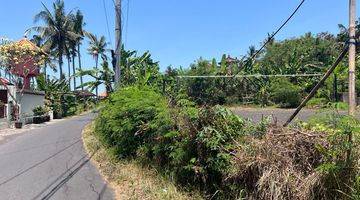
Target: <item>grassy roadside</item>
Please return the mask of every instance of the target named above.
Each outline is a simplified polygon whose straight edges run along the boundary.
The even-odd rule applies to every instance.
[[[127,161],[119,160],[110,155],[104,147],[102,147],[97,139],[93,134],[92,124],[88,124],[83,131],[83,140],[86,151],[90,154],[93,152],[99,147],[98,151],[93,158],[92,161],[106,180],[114,190],[116,195],[116,199],[122,199],[120,200],[129,199],[127,200],[138,199],[164,200],[168,199],[185,200],[202,199],[199,195],[192,196],[184,192],[179,191],[174,184],[160,175],[153,169],[147,168],[134,161]]]

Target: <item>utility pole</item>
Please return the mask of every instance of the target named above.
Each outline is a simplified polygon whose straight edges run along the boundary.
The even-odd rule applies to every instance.
[[[355,74],[356,56],[356,8],[356,0],[349,0],[349,52],[349,115],[353,116],[355,115],[356,107],[356,97],[355,84],[356,78]]]
[[[356,0],[349,0],[349,115],[351,116],[355,116],[356,108],[357,104],[356,99],[357,101],[356,94],[355,85],[356,77],[355,73],[356,63],[356,9]],[[350,165],[351,161],[352,153],[352,148],[350,147],[347,151],[346,161],[347,165]],[[348,144],[352,145],[353,139],[353,134],[351,131],[348,135]]]
[[[115,7],[115,15],[116,19],[115,20],[115,45],[116,43],[115,56],[116,61],[115,70],[115,86],[118,86],[120,82],[121,70],[120,71],[121,63],[121,57],[122,39],[122,28],[121,9],[121,0],[116,0]]]

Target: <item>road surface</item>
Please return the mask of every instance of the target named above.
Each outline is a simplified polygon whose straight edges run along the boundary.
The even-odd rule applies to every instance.
[[[103,199],[107,200],[114,199],[112,189],[110,189],[102,178],[97,170],[91,163],[83,147],[81,137],[81,132],[84,126],[90,122],[94,116],[90,114],[60,121],[44,127],[27,131],[22,134],[8,138],[7,140],[0,143],[0,200],[27,200],[44,199],[67,200],[94,200]]]
[[[269,108],[249,108],[237,107],[230,108],[230,110],[232,110],[234,114],[238,115],[244,118],[250,119],[255,122],[259,122],[262,118],[266,117],[270,117],[272,118],[281,125],[281,124],[285,123],[295,110],[296,109],[291,109]],[[329,110],[325,111],[326,110],[309,109],[303,108],[297,116],[293,121],[293,122],[300,121],[306,121],[311,118],[317,116],[319,116],[327,114],[334,112],[334,111]],[[347,111],[339,111],[339,114],[343,115],[347,115]],[[360,118],[360,113],[358,112],[357,112],[356,116],[359,120]]]
[[[293,109],[288,109],[268,108],[247,108],[237,107],[235,108],[231,108],[232,111],[236,114],[244,118],[246,118],[250,119],[255,122],[259,122],[263,118],[267,117],[271,117],[275,120],[280,123],[284,123],[291,115],[294,111]],[[303,109],[298,115],[295,120],[298,120],[305,121],[316,114],[316,111],[311,109]]]

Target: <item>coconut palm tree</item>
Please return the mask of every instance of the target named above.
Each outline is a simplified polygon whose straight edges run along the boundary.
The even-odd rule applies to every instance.
[[[93,57],[95,60],[95,69],[99,69],[98,68],[99,55],[101,57],[103,61],[105,61],[107,60],[106,53],[106,48],[107,44],[106,40],[104,36],[101,36],[100,39],[95,35],[91,33],[86,32],[85,34],[89,39],[89,44],[88,53],[93,56]],[[98,87],[96,87],[96,96],[98,96]]]
[[[77,55],[78,59],[78,67],[81,71],[82,70],[81,59],[80,46],[84,36],[84,32],[83,28],[85,25],[84,21],[84,17],[80,10],[77,10],[76,14],[74,15],[72,15],[72,20],[74,24],[73,31],[81,37],[78,37],[78,38],[72,46],[72,54],[73,68],[73,72],[75,76],[75,58]],[[80,76],[80,85],[84,84],[83,83],[83,78],[84,77]],[[74,88],[76,88],[76,77],[74,77]],[[82,87],[81,89],[83,90],[84,88]]]
[[[40,36],[45,40],[44,47],[45,51],[51,50],[56,51],[59,66],[60,78],[62,80],[64,79],[63,72],[63,56],[66,55],[66,49],[67,41],[76,40],[80,37],[72,30],[74,25],[70,17],[71,13],[66,14],[65,9],[64,0],[56,0],[53,4],[53,10],[52,12],[43,4],[44,9],[35,16],[34,21],[36,23],[42,21],[44,25],[30,28],[29,31],[33,30],[39,33]]]
[[[51,55],[51,52],[46,52],[48,55],[44,63],[43,73],[45,78],[45,82],[47,82],[47,68],[50,67],[55,73],[56,71],[56,66],[52,63],[54,62],[53,55]],[[45,41],[41,36],[37,35],[33,35],[32,39],[30,41],[32,42],[40,48],[43,49],[44,43]]]

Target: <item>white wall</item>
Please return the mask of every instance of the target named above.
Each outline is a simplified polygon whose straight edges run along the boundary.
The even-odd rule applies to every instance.
[[[19,116],[32,116],[33,114],[32,110],[36,107],[39,106],[44,106],[45,104],[45,95],[41,94],[34,94],[24,93],[22,97],[19,97],[22,95],[18,93],[17,96],[17,97],[21,99],[20,102],[20,111],[21,115]]]

